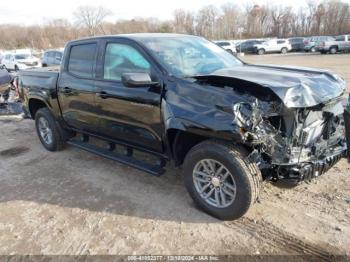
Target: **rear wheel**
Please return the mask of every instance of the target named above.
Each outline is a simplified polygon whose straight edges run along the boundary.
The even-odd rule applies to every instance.
[[[263,49],[259,49],[258,52],[259,55],[264,55],[265,54],[265,50]]]
[[[309,50],[313,53],[316,52],[316,48],[314,47],[313,47]]]
[[[331,53],[329,54],[336,54],[338,50],[338,48],[336,47],[331,47],[329,52]]]
[[[231,220],[239,218],[245,214],[253,203],[257,200],[262,179],[261,174],[255,164],[249,163],[245,160],[247,153],[243,149],[224,143],[212,141],[205,141],[192,148],[186,157],[184,164],[184,177],[185,185],[189,193],[197,205],[208,214],[223,220]]]
[[[282,48],[281,51],[282,54],[286,54],[288,51],[288,49],[286,48]]]
[[[35,121],[37,133],[40,140],[42,144],[47,150],[52,151],[58,151],[62,149],[65,143],[59,128],[58,125],[59,125],[55,120],[52,114],[48,108],[41,108],[36,112],[35,117]]]

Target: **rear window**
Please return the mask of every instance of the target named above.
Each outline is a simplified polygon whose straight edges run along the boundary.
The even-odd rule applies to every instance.
[[[71,49],[70,54],[68,66],[68,72],[80,77],[93,78],[94,76],[94,71],[95,57],[97,46],[96,42],[91,44],[85,44],[73,46]]]

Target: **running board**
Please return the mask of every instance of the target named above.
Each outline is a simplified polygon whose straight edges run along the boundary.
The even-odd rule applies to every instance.
[[[68,144],[103,157],[110,159],[129,166],[148,173],[155,176],[160,176],[165,173],[164,167],[166,162],[165,159],[159,159],[157,164],[152,164],[136,159],[132,157],[133,153],[133,148],[129,147],[125,147],[125,154],[118,153],[114,151],[116,145],[111,143],[108,149],[91,144],[87,143],[89,139],[85,139],[79,140],[73,139],[67,141]]]

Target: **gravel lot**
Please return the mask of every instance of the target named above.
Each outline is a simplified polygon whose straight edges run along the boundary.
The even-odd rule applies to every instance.
[[[350,166],[345,159],[325,175],[310,184],[304,184],[292,189],[282,189],[266,182],[261,197],[261,201],[252,208],[245,218],[232,222],[221,222],[197,210],[183,186],[180,171],[168,166],[165,176],[157,178],[119,164],[71,147],[57,153],[50,153],[44,150],[36,136],[33,121],[0,117],[0,254],[155,254],[160,255],[179,254],[300,254],[315,255],[319,260],[327,259],[332,254],[350,254]],[[350,83],[350,55],[266,55],[264,56],[247,56],[242,59],[254,63],[283,64],[326,68],[338,73]]]

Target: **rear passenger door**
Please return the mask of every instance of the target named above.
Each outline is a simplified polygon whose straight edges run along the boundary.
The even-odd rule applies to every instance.
[[[159,72],[155,65],[153,65],[147,53],[133,42],[125,39],[120,40],[106,41],[100,51],[101,62],[99,71],[100,73],[99,78],[96,82],[98,93],[96,96],[96,102],[98,106],[100,125],[100,131],[104,137],[108,137],[112,139],[124,141],[130,144],[143,147],[158,152],[162,151],[162,130],[160,111],[161,90],[159,86],[126,87],[121,80],[123,73],[145,73],[149,74],[153,82],[159,82]]]
[[[96,61],[98,46],[97,40],[92,42],[84,42],[70,45],[65,58],[65,63],[62,67],[61,73],[58,82],[58,97],[63,118],[68,125],[77,129],[93,133],[98,133],[98,121],[96,113],[95,94],[96,96],[95,77]]]

